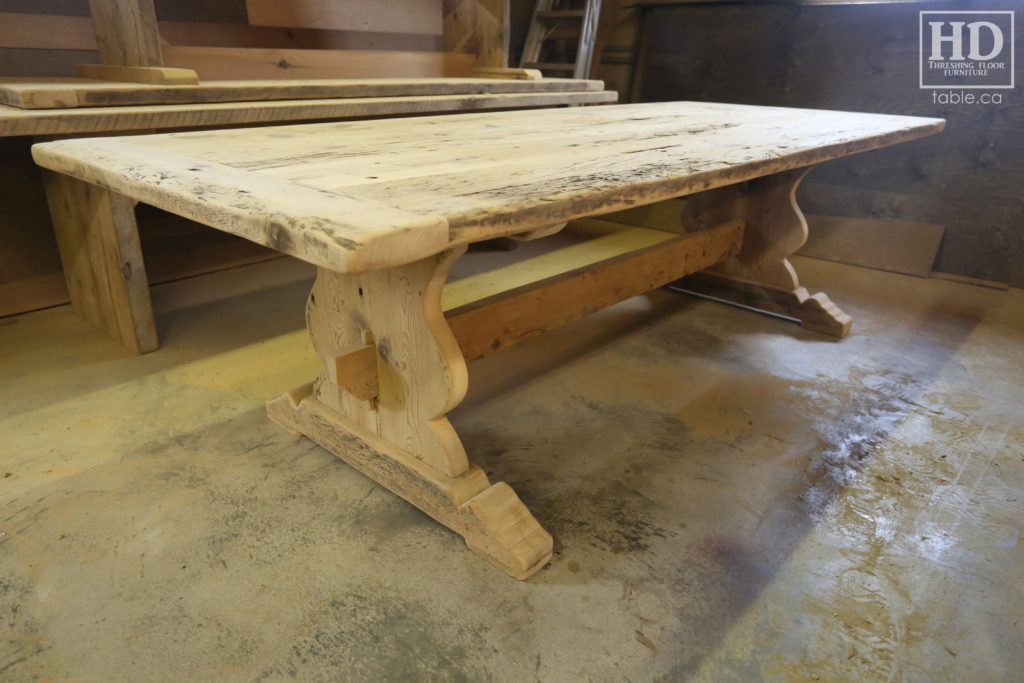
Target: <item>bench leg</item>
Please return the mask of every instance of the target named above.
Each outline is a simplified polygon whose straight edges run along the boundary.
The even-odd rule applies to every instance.
[[[552,554],[552,539],[506,483],[491,484],[483,470],[469,463],[462,443],[445,415],[464,398],[468,379],[465,360],[441,310],[441,293],[451,265],[465,250],[464,246],[400,267],[372,273],[346,275],[321,268],[307,304],[307,323],[316,352],[325,368],[314,382],[267,403],[269,418],[291,432],[305,435],[464,537],[472,550],[516,578],[527,578],[543,566]]]
[[[124,196],[62,174],[44,170],[44,183],[72,308],[74,312],[136,353],[144,353],[158,348],[156,330],[134,212],[134,203]]]
[[[712,268],[685,278],[681,285],[688,290],[797,319],[803,327],[837,337],[845,337],[853,321],[823,293],[811,294],[801,285],[788,257],[801,247],[807,238],[807,223],[795,200],[796,187],[809,171],[809,167],[780,173],[736,185],[719,188],[688,197],[683,210],[682,223],[691,229],[701,229],[731,217],[742,216],[747,223],[740,254]]]

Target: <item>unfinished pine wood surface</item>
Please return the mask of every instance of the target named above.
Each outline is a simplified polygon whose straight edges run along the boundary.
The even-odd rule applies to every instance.
[[[807,222],[796,201],[796,189],[812,167],[808,166],[753,179],[747,182],[708,191],[687,199],[682,212],[682,224],[690,229],[700,228],[710,221],[726,216],[741,216],[748,225],[740,252],[710,269],[708,275],[696,274],[683,285],[692,291],[775,313],[798,320],[804,328],[841,338],[849,333],[853,320],[835,305],[824,292],[811,294],[802,285],[789,259],[806,241],[808,233]]]
[[[76,70],[79,77],[88,79],[126,83],[173,86],[198,85],[198,76],[193,70],[170,67],[141,67],[97,64],[79,64]]]
[[[192,85],[187,84],[171,86],[156,84],[120,83],[88,78],[55,78],[45,79],[22,77],[0,78],[0,104],[29,109],[168,104],[183,104],[243,101],[293,100],[448,95],[599,91],[604,87],[601,81],[570,79],[530,79],[516,74],[507,79],[485,76],[461,78],[435,78],[341,79],[206,81]]]
[[[268,402],[268,416],[290,431],[306,435],[465,537],[470,548],[513,576],[523,579],[539,569],[552,553],[552,540],[506,483],[491,485],[483,471],[469,463],[464,447],[446,415],[465,395],[468,379],[465,360],[441,310],[442,289],[453,262],[466,251],[465,245],[395,268],[363,274],[342,274],[321,267],[307,303],[306,318],[314,348],[325,368],[312,385]],[[373,394],[363,393],[366,384],[352,385],[357,375],[361,383],[372,377]],[[364,443],[366,450],[343,443],[353,436]]]
[[[852,320],[822,292],[811,294],[802,285],[788,258],[804,244],[808,234],[807,223],[796,201],[796,188],[812,167],[804,167],[608,215],[607,220],[685,233],[703,230],[722,221],[740,218],[747,225],[742,249],[704,273],[690,275],[677,284],[678,288],[797,320],[805,328],[836,337],[844,337],[850,331]]]
[[[490,94],[298,100],[196,104],[28,110],[0,105],[0,137],[24,135],[67,135],[184,128],[220,128],[239,125],[283,123],[314,120],[443,113],[500,109],[536,108],[575,104],[592,104],[614,102],[618,95],[609,91],[561,92],[529,92],[513,94]]]
[[[445,51],[470,52],[475,55],[475,67],[501,69],[509,66],[510,15],[509,0],[443,0],[443,32]]]
[[[416,506],[436,520],[463,536],[469,548],[514,578],[525,579],[539,571],[552,556],[553,538],[540,525],[509,485],[503,482],[491,484],[486,474],[475,464],[456,477],[447,476],[323,404],[314,397],[312,385],[306,385],[268,402],[267,412],[270,419],[292,433],[307,436],[347,463]]]
[[[157,339],[132,199],[62,174],[47,172],[44,176],[51,215],[58,242],[65,279],[74,312],[137,353],[152,351],[157,347]]]
[[[160,21],[158,25],[160,37],[170,45],[181,46],[229,47],[240,46],[274,48],[343,49],[355,50],[374,49],[424,51],[441,51],[443,47],[442,35],[423,33],[390,33],[374,31],[303,29],[192,21]],[[91,19],[86,17],[45,14],[28,14],[0,12],[0,48],[22,48],[56,50],[97,50],[97,45]]]
[[[944,227],[936,224],[886,219],[873,219],[820,215],[806,215],[809,227],[808,240],[797,253],[802,256],[929,278],[943,238]]]
[[[0,47],[40,49],[97,50],[98,46],[92,21],[89,17],[29,14],[0,12]]]
[[[163,67],[160,42],[153,0],[88,0],[101,62],[108,65],[139,67]]]
[[[314,396],[322,403],[446,475],[459,476],[469,467],[465,451],[445,414],[463,399],[469,381],[465,362],[441,310],[441,293],[451,265],[466,251],[464,245],[397,268],[351,275],[320,268],[307,304],[306,319],[313,345],[325,368],[314,384]],[[372,404],[341,387],[339,380],[348,373],[337,361],[368,346],[375,347],[378,391]]]
[[[452,283],[444,293],[446,316],[465,359],[469,362],[500,351],[614,304],[665,285],[686,275],[711,267],[739,250],[744,230],[744,222],[737,220],[696,233],[681,235],[652,230],[636,229],[606,235],[574,247],[556,251],[520,264]]]
[[[539,80],[543,78],[542,73],[538,70],[534,69],[489,67],[478,67],[472,68],[471,73],[474,77],[503,79],[526,80]]]
[[[340,272],[358,272],[408,263],[457,244],[516,234],[570,220],[732,184],[935,133],[944,127],[939,119],[690,102],[649,104],[315,124],[297,126],[58,141],[35,146],[33,154],[38,164],[114,190]],[[366,222],[353,221],[351,210],[357,209]]]
[[[400,33],[425,33],[442,34],[442,0],[390,0],[383,2],[376,0],[303,0],[299,2],[283,2],[279,0],[245,0],[249,24],[256,26],[374,31]]]
[[[447,283],[442,291],[441,308],[467,363],[497,352],[613,304],[664,285],[679,278],[717,264],[739,250],[745,226],[742,220],[734,220],[697,232],[684,234],[586,219],[586,232],[594,233],[591,239],[514,264]],[[348,306],[332,303],[335,310],[359,311],[356,319],[367,324],[364,328],[339,327],[335,316],[318,316],[327,323],[310,321],[311,331],[325,365],[324,379],[360,401],[371,401],[379,397],[377,348],[372,341],[374,335],[364,310],[371,288],[362,280],[355,285],[358,296],[350,293]],[[308,311],[318,309],[339,290],[336,286],[312,295]],[[333,394],[330,404],[347,413]],[[394,302],[402,299],[389,293]]]
[[[314,78],[460,77],[468,76],[475,63],[475,55],[467,53],[425,51],[293,49],[269,48],[166,46],[163,50],[165,65],[195,70],[201,80],[309,79]]]

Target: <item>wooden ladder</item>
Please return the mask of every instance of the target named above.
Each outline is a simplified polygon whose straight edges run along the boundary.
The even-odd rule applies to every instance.
[[[589,78],[593,57],[601,0],[537,0],[521,58],[520,67],[538,69],[546,75],[565,76],[570,73],[575,78],[582,79]],[[577,42],[573,61],[557,61],[557,52],[563,45],[555,45],[556,41],[564,38],[563,32],[568,32]]]

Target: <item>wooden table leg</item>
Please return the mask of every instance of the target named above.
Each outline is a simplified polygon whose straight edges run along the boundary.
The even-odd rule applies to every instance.
[[[483,470],[469,463],[462,443],[445,415],[464,398],[467,384],[467,365],[441,309],[441,293],[451,265],[465,250],[465,245],[398,268],[362,274],[342,274],[321,268],[307,304],[307,323],[315,349],[325,368],[314,382],[267,403],[268,417],[286,429],[308,437],[464,537],[469,548],[516,578],[525,579],[543,566],[552,554],[552,539],[506,483],[491,484]]]
[[[137,353],[152,351],[159,346],[134,211],[134,202],[127,197],[59,173],[44,170],[44,183],[72,308],[75,313]]]
[[[683,208],[682,224],[689,229],[700,229],[740,215],[747,222],[740,254],[708,270],[689,276],[683,281],[686,288],[703,294],[773,312],[800,320],[802,327],[841,338],[849,332],[852,320],[823,293],[810,294],[800,283],[788,257],[801,247],[807,238],[807,223],[795,200],[796,187],[812,167],[806,167],[708,191],[687,198]]]

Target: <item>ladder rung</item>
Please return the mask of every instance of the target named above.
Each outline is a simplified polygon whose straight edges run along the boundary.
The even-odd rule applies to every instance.
[[[540,62],[528,62],[520,65],[525,68],[530,68],[551,71],[574,71],[577,66],[573,63],[562,63]]]
[[[581,20],[584,16],[584,10],[550,10],[546,11],[537,11],[534,18],[538,21],[553,22],[569,20]]]

